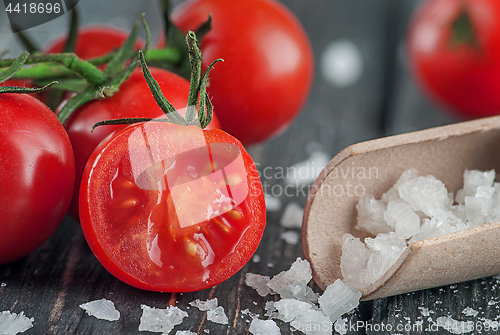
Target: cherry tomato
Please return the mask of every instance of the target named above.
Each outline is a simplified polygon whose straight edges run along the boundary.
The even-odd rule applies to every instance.
[[[0,172],[0,264],[11,262],[27,255],[45,242],[60,224],[69,206],[74,184],[74,162],[72,148],[66,131],[52,111],[34,97],[28,95],[2,93],[0,97]]]
[[[313,55],[309,40],[296,17],[283,5],[273,0],[194,0],[183,3],[173,10],[172,20],[181,30],[196,30],[212,14],[212,27],[202,40],[203,63],[205,67],[218,58],[224,59],[224,63],[217,65],[216,71],[211,72],[208,90],[213,100],[213,104],[223,129],[239,139],[245,145],[261,142],[275,136],[286,129],[299,112],[308,97],[313,75]]]
[[[431,98],[462,117],[473,118],[494,115],[500,113],[500,45],[500,2],[493,0],[428,0],[423,3],[415,13],[410,26],[407,44],[410,68],[418,83]]]
[[[100,121],[120,118],[141,117],[155,118],[164,115],[163,111],[157,105],[143,76],[142,71],[138,68],[132,74],[120,87],[119,92],[109,98],[90,102],[77,109],[71,116],[65,125],[74,150],[76,175],[74,192],[69,212],[74,218],[78,218],[78,198],[80,181],[87,161],[97,144],[115,130],[123,126],[101,126],[91,132],[92,125]],[[182,109],[186,106],[189,90],[189,82],[185,79],[168,71],[156,68],[150,68],[152,75],[158,82],[163,93],[175,108]],[[214,118],[207,129],[221,128],[216,116]],[[57,113],[66,101],[65,100],[55,113]]]
[[[74,50],[76,55],[83,59],[89,59],[99,57],[104,55],[115,49],[118,49],[124,43],[130,33],[110,26],[100,25],[81,27],[78,32],[77,43]],[[46,49],[47,53],[58,53],[62,51],[66,42],[66,37],[61,37],[50,44]],[[141,40],[137,40],[135,46],[137,50],[145,44]]]
[[[251,257],[259,244],[265,225],[265,206],[262,187],[254,162],[239,141],[221,130],[202,130],[195,126],[181,126],[164,122],[147,122],[124,127],[100,143],[88,161],[82,180],[80,195],[80,217],[82,229],[90,247],[97,258],[108,271],[123,282],[141,289],[166,292],[182,292],[206,289],[227,279],[241,268]]]

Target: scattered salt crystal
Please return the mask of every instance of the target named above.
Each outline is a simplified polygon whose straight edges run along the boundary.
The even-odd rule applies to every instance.
[[[0,287],[5,287],[7,284],[3,282],[0,284]]]
[[[228,324],[228,318],[226,315],[222,306],[219,306],[215,308],[215,309],[207,311],[207,320],[217,323],[222,324]]]
[[[334,330],[341,335],[343,335],[347,333],[348,326],[346,317],[345,319],[340,318],[335,322],[334,326]]]
[[[461,312],[467,316],[471,316],[475,317],[477,316],[479,312],[470,307],[468,307],[466,308]]]
[[[299,206],[296,202],[291,202],[286,206],[280,221],[280,226],[287,228],[301,228],[302,226],[303,208]]]
[[[287,174],[285,182],[289,185],[292,185],[298,187],[309,184],[313,183],[320,174],[323,169],[330,160],[331,157],[325,153],[320,151],[317,151],[310,154],[307,160],[297,163],[288,168],[287,169]]]
[[[375,235],[379,233],[384,233],[389,232],[394,230],[387,223],[384,218],[384,213],[387,209],[387,205],[383,201],[375,199],[373,195],[369,194],[365,194],[360,198],[358,203],[356,207],[358,215],[358,222],[356,228],[365,230],[370,233]]]
[[[85,310],[88,315],[96,317],[96,318],[110,321],[114,321],[119,320],[120,314],[118,310],[116,310],[114,303],[111,301],[103,298],[103,299],[87,302],[78,306]]]
[[[252,261],[255,263],[259,263],[261,259],[259,255],[255,254],[252,258]]]
[[[272,268],[274,267],[274,264],[270,262],[268,264],[267,262],[267,267]]]
[[[300,233],[296,231],[289,230],[281,234],[281,238],[288,244],[293,245],[297,245],[300,239]]]
[[[311,288],[307,285],[312,278],[312,272],[308,261],[297,258],[297,260],[293,263],[288,271],[283,271],[275,276],[267,283],[268,287],[279,294],[282,299],[291,298],[306,301],[310,301],[314,302],[317,301],[317,296]]]
[[[362,293],[356,289],[348,287],[338,278],[334,283],[330,284],[319,298],[318,300],[321,310],[329,317],[332,322],[334,322],[346,313],[358,306]]]
[[[245,309],[241,311],[242,315],[243,318],[243,315],[246,315],[253,319],[254,318],[258,318],[259,316],[260,315],[252,312],[248,309]]]
[[[217,298],[212,298],[214,299],[203,301],[197,298],[195,301],[189,302],[189,305],[196,307],[201,311],[207,311],[216,309],[218,306],[218,302]]]
[[[332,331],[331,326],[325,327],[318,327],[318,325],[331,325],[330,319],[320,310],[316,310],[310,309],[295,318],[290,324],[292,326],[303,332],[304,334],[309,335],[331,335]]]
[[[145,305],[141,305],[142,310],[143,308],[143,313],[140,319],[139,331],[148,331],[153,332],[168,333],[177,325],[181,324],[184,318],[189,315],[184,311],[175,306],[170,306],[166,309],[158,309],[149,307]]]
[[[209,329],[204,329],[204,332],[208,334],[210,331]]]
[[[425,317],[430,316],[431,313],[435,313],[434,312],[429,310],[428,308],[424,307],[418,307],[418,310],[419,308],[421,314]]]
[[[255,318],[251,322],[250,326],[249,331],[251,334],[258,335],[280,335],[281,333],[279,328],[276,323],[272,320],[263,320]]]
[[[0,334],[5,335],[14,335],[25,331],[33,327],[34,318],[29,318],[25,316],[23,310],[20,314],[12,313],[7,310],[0,313]]]
[[[186,330],[180,330],[176,332],[175,335],[197,335],[197,333]]]
[[[255,289],[259,295],[264,297],[265,296],[269,294],[273,294],[274,292],[271,288],[266,285],[270,281],[270,277],[252,273],[247,273],[246,276],[245,280],[245,284]]]
[[[277,318],[285,322],[290,322],[294,320],[298,316],[313,307],[313,305],[309,303],[298,300],[292,299],[282,299],[274,303],[273,307],[279,312]]]
[[[279,314],[279,313],[274,305],[276,303],[273,301],[268,301],[267,303],[266,301],[265,307],[266,313],[263,315],[269,318],[278,318]]]
[[[456,334],[460,334],[469,333],[475,330],[475,324],[470,322],[461,321],[455,320],[449,316],[443,316],[437,318],[436,323],[438,327],[441,327],[447,330],[451,333]]]
[[[271,195],[265,194],[265,198],[266,210],[270,212],[279,211],[281,208],[281,203],[280,199]]]
[[[362,53],[357,45],[351,41],[346,39],[341,39],[329,43],[321,55],[320,64],[321,72],[326,81],[338,87],[347,87],[356,83],[361,78],[363,71],[363,58]]]

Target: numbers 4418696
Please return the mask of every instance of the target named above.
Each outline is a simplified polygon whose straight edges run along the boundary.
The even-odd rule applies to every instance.
[[[22,4],[18,3],[14,6],[10,2],[6,8],[6,12],[10,13],[25,13],[23,14],[29,13],[33,14],[37,13],[41,14],[42,13],[60,13],[62,8],[61,9],[61,4],[56,2],[55,4],[49,3],[24,3]]]

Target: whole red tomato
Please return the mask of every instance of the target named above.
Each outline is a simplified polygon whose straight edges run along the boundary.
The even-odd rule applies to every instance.
[[[471,118],[494,115],[500,113],[500,37],[500,2],[493,0],[430,0],[423,2],[415,13],[410,26],[407,45],[410,66],[413,74],[424,91],[435,100],[464,117]]]
[[[2,93],[0,97],[0,202],[0,265],[10,262],[27,255],[46,241],[60,224],[69,206],[74,183],[74,164],[72,148],[65,130],[55,115],[42,103],[30,95]]]
[[[140,69],[136,69],[132,74],[120,87],[119,91],[111,97],[103,100],[96,100],[86,104],[76,110],[71,116],[65,125],[73,147],[75,158],[75,168],[76,172],[74,193],[70,208],[70,213],[74,218],[78,218],[78,198],[80,181],[87,161],[95,147],[107,136],[122,126],[104,126],[98,127],[91,133],[91,129],[94,124],[101,121],[120,118],[143,117],[155,118],[165,114],[157,104],[153,97]],[[177,110],[186,107],[189,90],[189,81],[175,74],[165,70],[156,68],[150,68],[153,77],[157,80],[164,95]],[[215,116],[208,128],[211,129],[220,128],[220,124]]]
[[[306,100],[311,86],[313,71],[313,56],[309,40],[298,20],[285,6],[274,0],[194,0],[183,3],[173,11],[172,20],[181,30],[196,30],[212,14],[212,29],[202,38],[203,63],[205,67],[219,57],[224,60],[211,75],[208,90],[212,99],[214,107],[223,129],[239,139],[244,145],[257,143],[268,139],[285,130],[299,112]]]
[[[83,59],[89,59],[99,57],[104,55],[115,49],[117,49],[122,46],[129,34],[128,32],[120,30],[111,26],[101,25],[92,25],[79,28],[76,46],[74,51],[76,55]],[[62,51],[66,42],[66,37],[62,37],[49,44],[45,51],[48,53],[58,53]],[[135,45],[136,49],[140,48],[144,45],[143,41],[138,40]]]
[[[218,130],[202,130],[195,126],[183,126],[162,122],[147,122],[124,127],[100,143],[88,161],[82,180],[80,194],[80,217],[82,229],[89,245],[96,257],[108,271],[123,282],[141,289],[166,292],[182,292],[206,289],[227,279],[240,269],[251,257],[259,244],[265,225],[265,206],[262,186],[254,162],[239,141],[225,132]]]

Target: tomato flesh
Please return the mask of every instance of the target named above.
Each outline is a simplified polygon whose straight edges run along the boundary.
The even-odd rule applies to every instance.
[[[226,133],[217,130],[203,131],[196,127],[185,127],[164,123],[152,122],[125,128],[98,147],[87,165],[82,182],[80,199],[81,225],[90,246],[101,263],[116,277],[133,286],[144,289],[158,291],[190,291],[204,289],[223,281],[240,269],[249,259],[256,250],[265,226],[265,208],[261,184],[253,162],[240,143]]]

